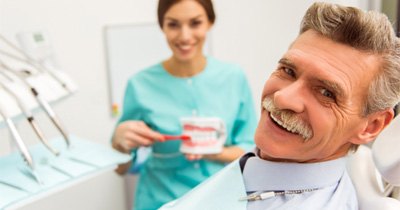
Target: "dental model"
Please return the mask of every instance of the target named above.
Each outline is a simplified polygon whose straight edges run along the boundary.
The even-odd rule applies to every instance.
[[[221,152],[223,145],[226,140],[226,132],[224,123],[222,119],[215,117],[190,117],[188,118],[181,118],[182,136],[186,136],[190,137],[190,141],[184,140],[180,146],[180,151],[184,153],[195,154],[215,154]]]

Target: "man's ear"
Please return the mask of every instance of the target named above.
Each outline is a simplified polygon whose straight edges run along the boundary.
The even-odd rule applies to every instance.
[[[366,121],[365,123],[358,134],[355,138],[352,138],[350,142],[354,144],[365,144],[374,140],[387,125],[391,122],[394,117],[394,113],[393,109],[388,109],[374,113],[371,114],[366,117]]]

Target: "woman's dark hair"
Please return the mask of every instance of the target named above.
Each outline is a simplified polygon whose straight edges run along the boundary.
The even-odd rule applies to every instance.
[[[165,13],[175,4],[183,0],[159,0],[157,13],[158,17],[158,21],[160,28],[163,28],[163,24]],[[212,25],[214,23],[216,18],[215,13],[213,7],[212,1],[210,0],[193,0],[197,2],[205,9],[208,19]]]

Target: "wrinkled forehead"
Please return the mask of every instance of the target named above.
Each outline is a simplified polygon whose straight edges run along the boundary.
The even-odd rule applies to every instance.
[[[332,84],[337,87],[338,90],[343,90],[344,95],[351,96],[355,94],[358,96],[366,97],[370,85],[379,72],[381,61],[380,56],[364,52],[353,48],[347,45],[336,42],[317,33],[311,30],[305,32],[297,37],[295,41],[290,46],[287,52],[284,54],[283,59],[285,59],[301,73],[308,74],[308,77],[317,80],[323,81],[327,84]]]
[[[317,32],[312,30],[308,30],[297,37],[289,47],[288,52],[296,51],[305,53],[309,56],[314,56],[309,60],[323,61],[327,64],[333,67],[337,67],[337,70],[349,72],[356,72],[366,74],[364,73],[375,75],[379,74],[383,62],[381,55],[363,51],[342,43],[340,43],[321,35]]]

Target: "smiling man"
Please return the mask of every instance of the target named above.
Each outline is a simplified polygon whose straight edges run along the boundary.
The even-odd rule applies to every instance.
[[[358,209],[357,199],[353,185],[347,173],[345,156],[351,151],[356,150],[358,145],[372,142],[394,117],[393,109],[400,100],[400,42],[386,16],[376,12],[364,12],[355,8],[325,3],[315,3],[307,11],[301,24],[300,33],[279,61],[277,67],[265,84],[262,96],[261,117],[255,135],[256,150],[247,154],[180,199],[163,207],[167,209],[248,209],[252,210],[263,209],[330,209],[334,210]]]

